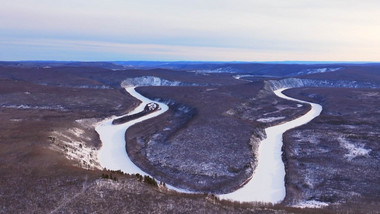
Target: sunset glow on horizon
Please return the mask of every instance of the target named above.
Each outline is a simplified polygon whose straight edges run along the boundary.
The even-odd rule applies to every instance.
[[[294,0],[287,1],[275,0],[260,0],[256,1],[242,0],[229,1],[225,0],[195,1],[153,1],[149,0],[135,1],[111,0],[112,1],[96,0],[92,1],[76,0],[61,1],[35,0],[27,1],[1,1],[0,14],[0,60],[81,60],[85,61],[140,60],[195,60],[228,61],[279,61],[288,60],[321,61],[380,61],[380,2],[375,0],[352,1],[354,0],[332,0],[328,1]]]

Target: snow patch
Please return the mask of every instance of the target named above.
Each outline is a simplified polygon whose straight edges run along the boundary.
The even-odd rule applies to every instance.
[[[75,120],[75,122],[85,127],[88,127],[95,128],[95,127],[99,121],[97,121],[99,120],[94,118],[91,118],[87,119],[79,119]]]
[[[86,136],[86,130],[94,130],[94,123],[84,119],[78,121],[86,121],[86,123],[82,122],[82,126],[79,128],[76,127],[65,130],[59,131],[54,131],[50,133],[49,139],[51,142],[50,148],[55,151],[57,151],[64,154],[66,158],[70,160],[74,160],[77,164],[79,166],[86,169],[102,169],[99,163],[97,156],[97,148],[96,148],[85,143],[92,141],[91,137]]]
[[[295,205],[293,205],[293,207],[300,208],[320,208],[325,207],[329,205],[328,203],[314,200],[310,200],[306,201],[300,202]]]
[[[236,114],[236,112],[232,109],[228,109],[230,110],[226,111],[226,114],[232,116]]]
[[[178,81],[172,81],[168,80],[153,76],[141,76],[143,77],[129,78],[125,80],[121,83],[121,86],[125,88],[129,87],[144,86],[174,86],[187,85]]]
[[[227,67],[222,67],[213,69],[209,69],[193,70],[189,72],[202,73],[236,73],[240,71],[238,70],[233,68],[229,66]]]
[[[345,158],[350,161],[357,157],[369,156],[369,152],[373,151],[370,149],[366,149],[365,150],[364,145],[351,143],[349,141],[342,137],[339,137],[338,140],[340,144],[340,146],[348,150],[348,153],[344,155]]]
[[[11,122],[19,122],[23,121],[23,119],[10,119]]]
[[[308,74],[321,73],[330,72],[337,71],[343,68],[339,67],[336,67],[338,68],[319,68],[307,69],[298,73],[299,74]]]
[[[275,117],[261,118],[256,120],[259,122],[261,122],[266,123],[275,121],[283,119],[285,119],[285,117],[283,116],[279,116],[281,117]]]
[[[250,83],[250,80],[242,79],[243,78],[255,77],[255,75],[234,75],[233,78],[239,80],[249,81]]]
[[[363,94],[365,95],[364,96],[373,97],[376,96],[374,97],[379,96],[380,96],[380,93],[378,92],[368,92]]]
[[[52,85],[58,87],[72,88],[89,89],[111,89],[111,87],[110,86],[102,85],[80,85],[64,84],[54,84],[43,82],[36,82],[37,84],[45,86]]]
[[[340,80],[318,80],[308,79],[290,78],[286,78],[288,79],[275,80],[271,80],[265,81],[265,89],[270,91],[274,91],[278,89],[285,88],[289,88],[310,87],[325,87],[354,88],[379,88],[379,85],[373,83],[367,82],[350,81]]]
[[[0,106],[4,108],[15,109],[24,109],[41,110],[53,110],[64,111],[68,111],[67,109],[60,105],[52,106],[41,106],[23,105],[9,105],[5,104]]]
[[[99,86],[84,85],[76,86],[72,86],[68,85],[70,86],[64,86],[67,87],[77,88],[86,89],[110,89],[111,87],[105,85]]]
[[[76,136],[79,137],[84,134],[84,131],[78,128],[74,128],[72,129],[69,130]]]
[[[119,182],[113,181],[109,179],[99,179],[97,180],[96,181],[96,186],[100,188],[106,188],[112,190],[122,190],[123,187]]]

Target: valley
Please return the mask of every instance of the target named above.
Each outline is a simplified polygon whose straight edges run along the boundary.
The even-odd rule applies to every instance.
[[[131,211],[135,206],[122,206],[126,203],[145,207],[146,211],[169,212],[188,212],[205,209],[211,212],[259,212],[275,213],[298,212],[333,213],[337,210],[361,213],[378,209],[379,192],[377,188],[379,151],[377,140],[379,136],[378,124],[379,82],[379,65],[333,65],[326,69],[322,65],[274,66],[263,66],[269,75],[274,68],[272,76],[262,76],[260,72],[237,71],[219,66],[219,72],[188,71],[159,68],[127,68],[113,63],[95,64],[46,64],[0,63],[0,99],[1,131],[0,135],[1,167],[1,212],[60,212],[100,210]],[[285,165],[285,198],[280,204],[274,205],[258,202],[242,203],[218,199],[215,195],[233,192],[249,179],[258,167],[257,151],[261,141],[267,138],[264,129],[298,118],[311,110],[309,105],[279,98],[271,91],[283,87],[296,87],[284,92],[287,96],[319,104],[324,108],[321,115],[307,124],[285,132],[281,156]],[[120,145],[118,150],[128,154],[133,163],[147,173],[160,181],[157,187],[142,182],[132,173],[128,174],[112,171],[119,168],[105,167],[101,164],[104,157],[97,155],[102,147],[102,141],[95,130],[106,117],[110,123],[117,117],[131,112],[140,102],[124,90],[123,85],[142,84],[135,91],[157,103],[165,104],[143,117],[157,114],[166,104],[169,108],[158,116],[136,124],[121,132],[119,138],[128,143]],[[198,193],[187,194],[170,191],[163,183]],[[146,103],[135,113],[144,111]],[[241,79],[233,78],[238,74],[242,75]],[[114,180],[102,178],[111,175]],[[176,207],[177,202],[187,206]],[[147,199],[156,201],[158,205],[151,203]],[[278,68],[285,73],[278,75]],[[95,201],[90,206],[87,200]]]

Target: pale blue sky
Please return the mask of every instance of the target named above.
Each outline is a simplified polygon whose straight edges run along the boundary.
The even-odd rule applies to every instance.
[[[59,1],[45,0],[0,0],[0,60],[151,60],[182,60],[267,61],[297,60],[316,61],[380,61],[380,0],[375,0],[221,0],[159,0],[141,0],[137,1],[119,0],[63,0]]]

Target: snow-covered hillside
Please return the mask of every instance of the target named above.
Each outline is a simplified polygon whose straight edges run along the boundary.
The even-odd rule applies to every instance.
[[[205,69],[193,70],[190,72],[203,73],[237,73],[241,70],[239,70],[230,66],[226,66],[228,67],[223,67],[215,68]]]
[[[298,72],[298,75],[309,74],[321,73],[330,72],[337,71],[343,68],[338,67],[334,68],[329,67],[331,68],[314,68],[306,69],[300,72]]]
[[[373,83],[366,82],[350,81],[346,81],[340,80],[336,81],[332,80],[316,80],[310,79],[290,78],[286,78],[288,79],[274,80],[269,80],[265,82],[265,88],[272,91],[282,88],[288,88],[309,87],[328,87],[349,88],[379,88],[379,86]]]
[[[187,83],[176,81],[174,81],[168,80],[153,76],[143,76],[141,77],[129,78],[123,81],[121,84],[122,87],[141,86],[197,86],[197,84]]]

